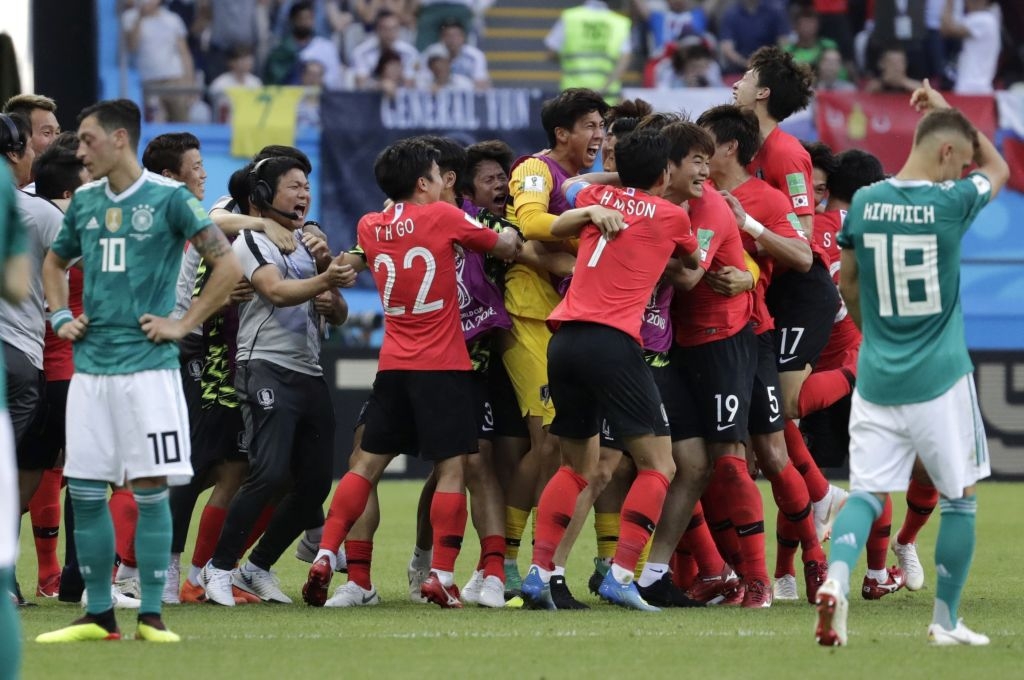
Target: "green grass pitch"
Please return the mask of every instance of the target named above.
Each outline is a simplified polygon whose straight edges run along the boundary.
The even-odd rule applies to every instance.
[[[229,609],[208,605],[166,606],[165,621],[185,638],[180,645],[154,645],[133,641],[134,616],[125,610],[118,613],[124,641],[43,646],[32,642],[36,634],[65,625],[79,615],[80,607],[49,601],[21,610],[24,678],[334,678],[615,678],[631,675],[640,678],[877,678],[1024,678],[1024,580],[1017,569],[1024,561],[1024,543],[1018,540],[1024,484],[988,483],[979,488],[978,544],[961,611],[969,625],[993,638],[990,648],[930,648],[925,641],[934,590],[933,554],[939,510],[919,536],[919,553],[928,575],[924,591],[902,592],[872,603],[855,596],[864,568],[854,574],[849,648],[821,649],[813,641],[814,611],[806,602],[780,603],[768,610],[710,609],[641,614],[602,604],[585,591],[595,545],[592,528],[586,529],[576,547],[566,576],[575,594],[594,608],[584,612],[542,612],[476,609],[448,611],[407,601],[405,571],[412,545],[418,483],[389,481],[380,486],[383,520],[375,543],[374,580],[385,602],[380,607],[351,609],[314,609],[301,605],[251,605]],[[308,564],[297,562],[289,550],[276,567],[285,591],[298,602]],[[34,592],[35,557],[26,520],[18,571],[26,593]],[[470,528],[458,567],[458,583],[464,583],[479,554],[475,535]],[[768,487],[761,485],[768,514],[768,537],[774,537],[774,512]],[[901,523],[906,504],[901,493],[894,498],[894,534]],[[769,570],[774,566],[774,540],[769,540]],[[528,565],[529,549],[520,556],[521,569]]]

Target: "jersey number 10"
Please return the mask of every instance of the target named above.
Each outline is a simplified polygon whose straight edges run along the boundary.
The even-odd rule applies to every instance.
[[[106,272],[126,272],[125,257],[125,238],[99,238],[102,259],[101,266],[101,271]]]
[[[864,246],[873,251],[874,265],[880,317],[891,317],[895,314],[901,317],[934,315],[942,312],[938,262],[937,236],[933,234],[910,235],[900,234],[891,236],[891,251],[889,245],[890,238],[888,234],[866,233],[864,237]],[[916,264],[907,264],[908,254],[915,251],[920,253],[920,262]],[[921,299],[911,300],[911,284],[918,281],[916,296]],[[892,275],[892,285],[890,288],[890,268]]]

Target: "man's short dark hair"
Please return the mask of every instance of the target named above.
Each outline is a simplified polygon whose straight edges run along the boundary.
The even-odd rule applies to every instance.
[[[297,148],[292,146],[272,144],[265,146],[253,157],[252,162],[257,163],[265,158],[286,157],[294,158],[302,164],[302,169],[308,177],[312,172],[312,166],[309,158],[304,152]]]
[[[654,112],[652,105],[643,99],[638,98],[631,100],[624,100],[609,108],[604,117],[608,133],[621,136],[630,132],[637,127],[641,119]]]
[[[556,128],[562,128],[568,130],[572,130],[578,120],[590,113],[595,111],[603,118],[608,109],[608,105],[601,94],[593,90],[582,88],[569,88],[564,90],[559,94],[543,103],[541,110],[541,122],[547,136],[550,147],[554,148],[556,144]]]
[[[3,106],[3,112],[7,114],[17,113],[29,119],[31,118],[31,113],[35,110],[42,110],[55,113],[57,109],[56,102],[51,98],[43,95],[35,94],[21,94],[10,97]]]
[[[302,0],[293,3],[288,12],[288,16],[289,22],[292,22],[298,14],[304,11],[313,11],[313,3],[306,0]]]
[[[686,117],[679,113],[673,112],[655,112],[645,115],[634,129],[639,130],[649,129],[659,131],[671,124],[679,122],[687,122]]]
[[[503,141],[495,139],[478,142],[467,147],[466,171],[461,189],[464,193],[471,193],[474,189],[473,184],[479,167],[482,162],[490,160],[496,162],[508,176],[515,154],[511,147]]]
[[[914,142],[915,146],[927,137],[942,131],[950,131],[961,135],[971,142],[976,153],[979,147],[977,130],[973,125],[958,109],[952,109],[935,110],[929,111],[918,123],[915,131]]]
[[[668,160],[676,164],[680,163],[686,156],[692,153],[700,153],[709,158],[713,157],[715,151],[714,142],[709,133],[703,128],[693,123],[684,121],[677,121],[667,125],[660,130],[661,135],[668,145]],[[618,156],[618,151],[616,147],[616,156]]]
[[[722,144],[734,141],[738,143],[736,157],[740,165],[745,166],[749,164],[760,147],[761,141],[759,124],[756,115],[751,111],[746,111],[733,104],[714,106],[701,114],[697,121],[698,125],[711,131],[717,143]]]
[[[813,167],[820,170],[825,173],[826,177],[830,176],[835,171],[836,165],[836,157],[829,146],[822,142],[813,142],[801,141],[801,144],[810,156]]]
[[[249,187],[250,203],[258,209],[264,209],[271,205],[276,195],[281,178],[293,169],[297,169],[306,173],[300,160],[287,156],[267,158],[253,164],[249,178]]]
[[[830,197],[847,203],[851,202],[855,192],[862,187],[883,180],[885,176],[883,166],[877,157],[865,151],[858,149],[849,149],[835,156],[835,166],[833,172],[828,174],[827,185]]]
[[[458,192],[464,180],[467,160],[467,152],[463,145],[451,138],[434,135],[423,135],[418,138],[427,142],[438,151],[437,163],[442,174],[450,171],[455,173],[454,191]]]
[[[82,110],[77,119],[78,126],[87,117],[94,116],[104,131],[110,134],[119,129],[125,129],[128,134],[129,145],[133,152],[137,152],[140,137],[141,121],[141,112],[139,108],[133,101],[126,99],[114,99],[101,101]]]
[[[249,196],[251,191],[250,178],[254,165],[252,162],[232,173],[228,182],[228,192],[232,200],[238,205],[240,214],[249,215],[250,211],[250,203]]]
[[[374,174],[378,185],[388,198],[394,201],[403,201],[412,197],[415,193],[418,180],[422,177],[429,177],[432,166],[438,161],[439,153],[435,147],[422,139],[411,138],[397,141],[383,150],[378,156],[374,164]]]
[[[5,122],[0,125],[0,154],[14,153],[19,158],[23,157],[32,134],[31,124],[28,118],[18,113],[4,114],[10,123],[10,126]]]
[[[769,88],[770,92],[767,103],[768,113],[777,122],[783,121],[794,113],[807,107],[813,96],[814,75],[811,69],[808,65],[795,61],[791,54],[775,46],[765,46],[756,50],[750,58],[749,67],[757,72],[759,87]]]
[[[51,200],[60,199],[64,197],[65,192],[73,192],[82,184],[81,175],[84,165],[73,150],[51,144],[47,149],[36,158],[33,165],[33,174],[35,181],[35,194]]]
[[[615,149],[616,168],[623,186],[647,190],[657,183],[668,165],[668,147],[661,133],[654,130],[643,130],[630,133],[617,142]]]
[[[73,151],[77,151],[80,143],[76,131],[70,131],[65,131],[56,136],[50,146],[56,146],[72,150]]]
[[[193,134],[185,132],[162,134],[152,139],[147,146],[142,155],[142,164],[149,171],[158,174],[168,171],[176,175],[180,175],[183,158],[186,152],[193,149],[200,150],[200,141]]]

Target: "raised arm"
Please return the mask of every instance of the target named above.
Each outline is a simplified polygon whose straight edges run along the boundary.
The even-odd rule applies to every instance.
[[[861,329],[861,311],[859,297],[859,271],[854,250],[849,248],[843,248],[841,252],[840,269],[840,282],[839,286],[841,295],[846,305],[848,312],[858,329]]]

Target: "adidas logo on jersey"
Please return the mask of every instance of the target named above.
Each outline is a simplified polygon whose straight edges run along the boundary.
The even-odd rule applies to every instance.
[[[858,548],[858,547],[855,535],[852,533],[847,533],[833,540],[835,545],[846,545],[850,546],[854,548]]]
[[[97,220],[95,217],[91,217],[87,224],[85,228],[87,230],[99,229],[99,225]]]

